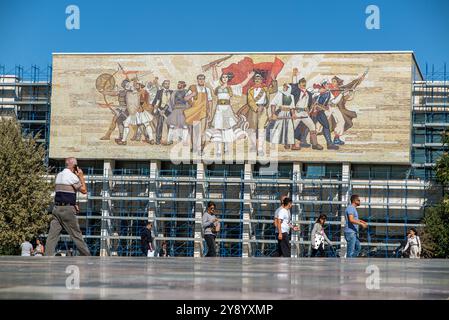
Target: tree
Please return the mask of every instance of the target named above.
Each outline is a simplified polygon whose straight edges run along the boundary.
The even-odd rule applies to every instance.
[[[47,210],[52,200],[51,195],[53,184],[46,178],[47,170],[44,164],[45,152],[44,147],[36,142],[37,136],[28,135],[22,136],[19,123],[15,120],[0,120],[0,254],[16,254],[22,241],[26,238],[30,241],[47,230],[49,221]]]
[[[439,258],[449,258],[449,199],[445,198],[443,202],[427,210],[424,219],[425,226],[424,233],[421,238],[423,245],[424,256]]]
[[[438,182],[442,183],[444,187],[448,187],[449,185],[449,155],[446,151],[437,161],[435,171],[436,169],[436,177]],[[442,134],[442,142],[444,146],[448,147],[449,145],[449,129],[446,129]]]
[[[430,257],[441,258],[449,258],[449,198],[446,194],[440,203],[426,210],[426,211],[423,221],[425,225],[423,236],[421,238],[425,255]],[[446,151],[438,160],[435,167],[437,181],[441,183],[445,190],[449,185],[449,155]],[[445,146],[449,146],[449,130],[446,129],[442,135],[442,141]]]

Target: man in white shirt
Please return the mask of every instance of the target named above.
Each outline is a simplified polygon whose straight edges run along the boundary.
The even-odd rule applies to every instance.
[[[279,255],[283,257],[291,257],[291,253],[290,240],[289,232],[291,227],[291,219],[290,210],[292,207],[292,199],[286,197],[282,203],[282,208],[279,210],[277,218],[278,240]]]
[[[31,255],[33,252],[33,247],[31,243],[26,239],[25,239],[23,243],[21,245],[21,256],[31,256]]]
[[[289,196],[287,195],[282,195],[280,198],[280,205],[276,210],[274,214],[274,219],[273,224],[274,224],[276,240],[278,237],[278,216],[279,212],[283,207],[283,200]],[[273,256],[277,256],[276,257],[280,255],[280,251],[279,244],[277,250],[273,255]]]
[[[85,178],[82,170],[78,167],[76,158],[70,157],[65,160],[66,168],[57,175],[55,183],[55,205],[52,212],[53,218],[50,224],[50,228],[47,239],[47,249],[46,256],[54,256],[55,250],[61,231],[64,228],[74,241],[81,255],[86,256],[91,255],[82,235],[76,215],[77,211],[76,198],[76,194],[78,191],[84,194],[88,193],[85,182]]]

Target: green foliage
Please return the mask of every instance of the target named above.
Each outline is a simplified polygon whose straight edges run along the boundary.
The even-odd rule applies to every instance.
[[[449,186],[449,154],[446,152],[437,160],[435,169],[437,181],[441,183],[445,186]],[[446,147],[449,146],[449,131],[447,128],[442,134],[442,142]]]
[[[425,216],[423,221],[425,225],[423,236],[421,238],[423,246],[423,255],[428,257],[443,258],[449,258],[449,198],[447,195],[440,204],[426,210]],[[449,184],[449,155],[446,151],[436,163],[435,169],[437,181],[441,183],[445,189]],[[449,130],[446,129],[442,135],[442,141],[445,146],[449,146]]]
[[[442,133],[442,143],[447,146],[449,145],[449,131],[448,129],[444,129],[446,130]]]
[[[424,219],[425,227],[425,232],[421,238],[423,244],[424,254],[425,256],[439,258],[449,258],[449,199],[447,196],[443,201],[443,202],[431,208],[427,209]]]
[[[47,210],[50,204],[53,185],[46,177],[47,171],[43,162],[45,151],[42,145],[36,144],[36,137],[30,135],[22,137],[19,124],[14,120],[0,120],[0,254],[16,254],[22,241],[26,238],[30,241],[47,230],[49,221]]]
[[[437,181],[441,183],[445,186],[449,186],[449,156],[447,152],[446,152],[437,160],[435,169]]]

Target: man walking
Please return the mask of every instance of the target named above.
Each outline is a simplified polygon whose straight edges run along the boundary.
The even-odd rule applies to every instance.
[[[358,256],[360,252],[361,248],[360,242],[358,236],[359,226],[365,229],[368,225],[365,221],[358,219],[358,213],[356,209],[360,204],[360,200],[358,195],[355,194],[351,196],[351,205],[348,206],[345,212],[345,217],[346,219],[344,233],[347,244],[347,252],[346,256],[349,258]]]
[[[283,207],[283,200],[289,196],[287,195],[281,195],[280,200],[280,205],[275,211],[274,216],[274,220],[275,236],[277,240],[278,238],[279,231],[278,228],[278,218],[279,212]],[[281,252],[279,245],[278,243],[278,245],[277,252],[276,250],[273,254],[273,256],[278,257],[280,256],[280,252]]]
[[[77,160],[73,156],[65,160],[66,168],[57,175],[55,185],[55,205],[52,212],[53,218],[51,222],[47,240],[47,251],[46,255],[53,256],[55,252],[55,248],[59,238],[60,233],[63,227],[74,241],[81,255],[86,256],[91,255],[82,235],[76,216],[77,211],[76,200],[76,191],[87,194],[87,189],[83,172],[77,165]]]
[[[291,257],[290,236],[289,234],[291,226],[291,220],[290,211],[289,211],[292,207],[292,199],[286,197],[282,203],[282,209],[279,210],[277,219],[278,237],[278,244],[279,252],[280,256],[285,257]]]
[[[152,230],[152,223],[148,222],[146,226],[143,230],[141,236],[141,249],[144,256],[154,256],[153,237],[151,230]]]

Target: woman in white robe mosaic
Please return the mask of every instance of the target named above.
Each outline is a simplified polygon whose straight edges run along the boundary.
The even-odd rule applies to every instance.
[[[284,144],[285,149],[289,149],[295,143],[294,132],[294,126],[293,119],[295,106],[294,103],[294,98],[291,92],[291,86],[285,83],[282,88],[276,94],[270,104],[271,106],[271,118],[270,116],[271,123],[267,127],[267,139],[270,143],[277,144]]]
[[[235,85],[229,85],[228,82],[232,78],[232,74],[222,74],[218,82],[216,66],[213,66],[213,79],[212,86],[217,99],[216,109],[212,121],[212,127],[206,131],[206,136],[210,141],[215,143],[217,155],[222,155],[222,143],[224,143],[224,150],[225,152],[229,151],[230,144],[236,140],[246,138],[246,133],[241,128],[237,126],[238,120],[231,106],[231,98],[234,96],[241,96],[243,88],[246,85],[253,75],[253,73],[249,73],[247,78],[242,83]]]

